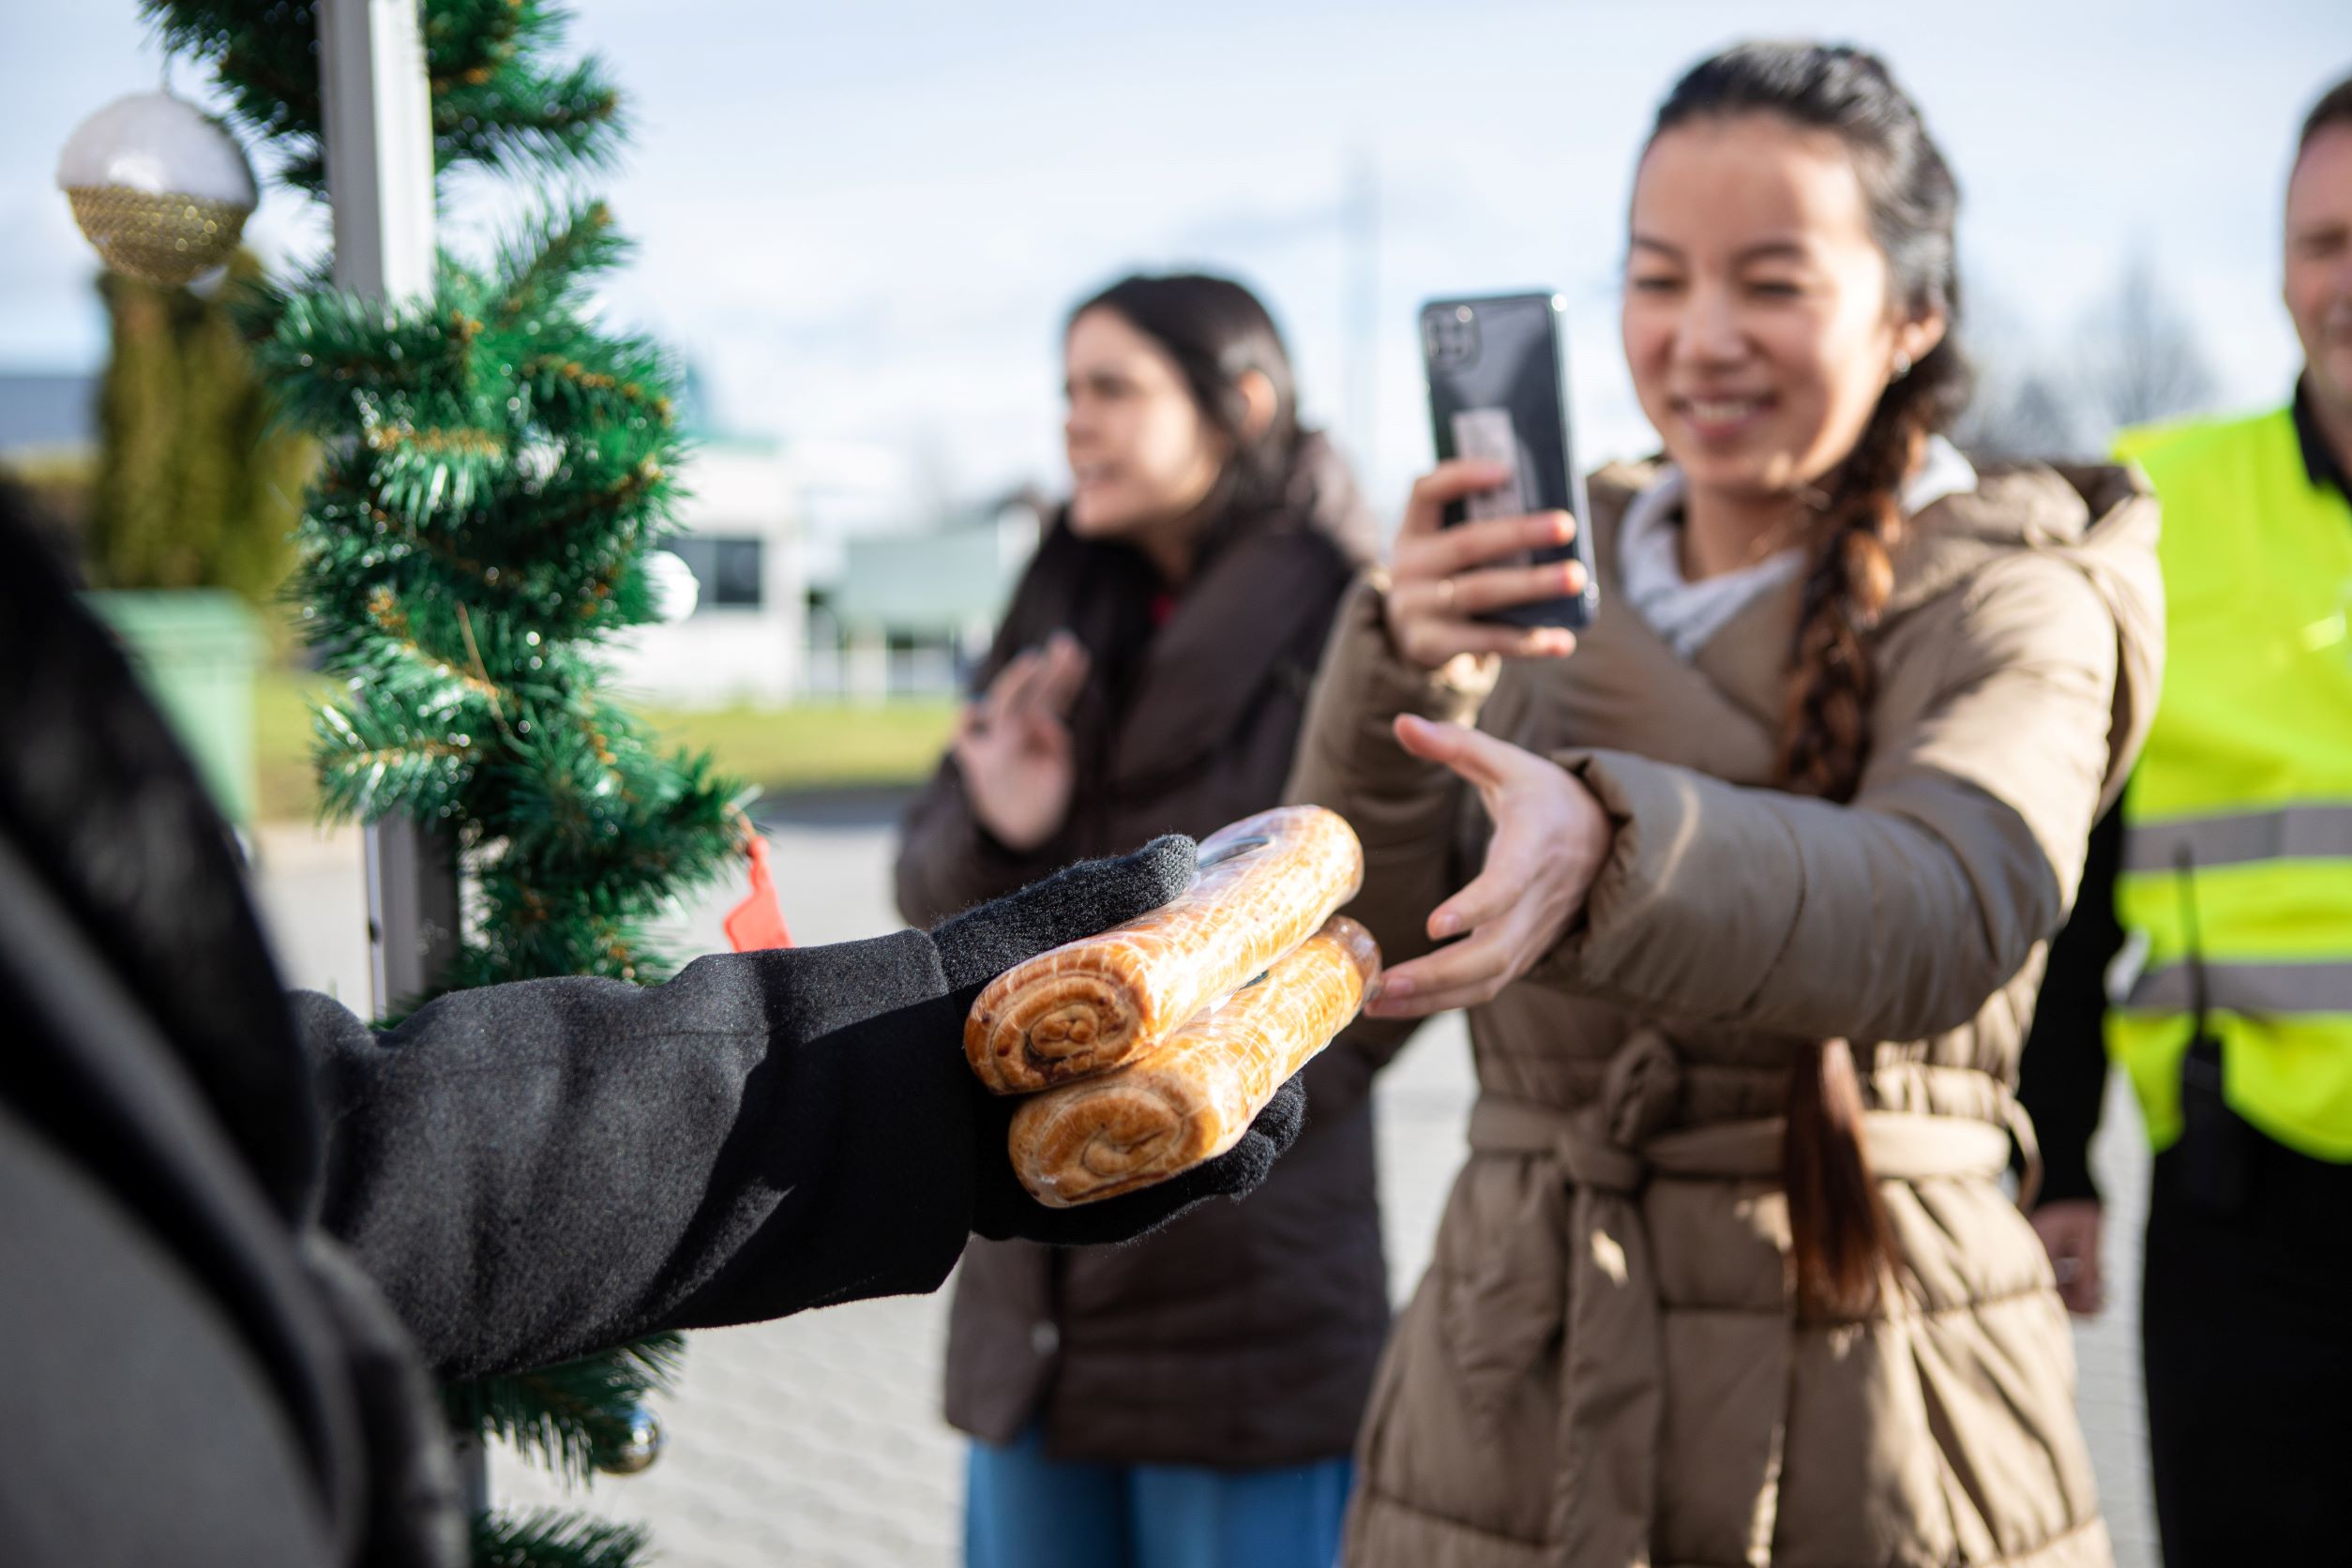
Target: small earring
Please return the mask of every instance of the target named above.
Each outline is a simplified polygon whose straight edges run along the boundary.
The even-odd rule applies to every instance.
[[[1907,353],[1899,352],[1895,357],[1894,366],[1890,381],[1898,381],[1907,376],[1913,366],[1913,360]]]

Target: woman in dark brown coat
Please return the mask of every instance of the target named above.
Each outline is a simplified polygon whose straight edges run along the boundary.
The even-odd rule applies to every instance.
[[[897,874],[900,910],[918,926],[1029,882],[1054,866],[1172,831],[1199,837],[1278,801],[1315,664],[1345,587],[1376,546],[1375,528],[1336,453],[1297,424],[1292,371],[1274,323],[1249,292],[1225,279],[1188,276],[1127,279],[1075,310],[1065,339],[1072,496],[1019,585],[947,759],[908,814]],[[981,1567],[1126,1563],[1148,1539],[1153,1563],[1327,1565],[1335,1549],[1352,1441],[1387,1319],[1367,1093],[1376,1059],[1345,1038],[1307,1069],[1309,1121],[1296,1146],[1248,1204],[1206,1206],[1138,1245],[1082,1253],[975,1241],[964,1256],[954,1302],[947,1369],[947,1418],[974,1437],[966,1522],[969,1561]]]

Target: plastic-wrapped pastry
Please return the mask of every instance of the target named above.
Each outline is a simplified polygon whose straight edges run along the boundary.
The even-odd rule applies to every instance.
[[[1318,806],[1278,807],[1232,823],[1200,843],[1199,876],[1185,894],[1138,920],[1034,957],[1000,975],[977,998],[965,1021],[964,1047],[973,1072],[996,1093],[1021,1093],[1099,1074],[1160,1043],[1211,1002],[1233,991],[1306,938],[1361,888],[1362,847],[1342,817]]]
[[[1168,1039],[1109,1074],[1038,1094],[1012,1118],[1008,1151],[1019,1180],[1043,1204],[1064,1208],[1110,1197],[1171,1177],[1231,1149],[1281,1084],[1321,1049],[1354,1018],[1380,959],[1371,935],[1350,919],[1336,916],[1270,969],[1264,977],[1200,1015]]]

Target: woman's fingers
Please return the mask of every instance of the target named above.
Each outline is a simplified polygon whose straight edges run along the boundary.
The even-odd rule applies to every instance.
[[[951,741],[951,750],[961,761],[985,742],[989,727],[983,701],[976,701],[966,703],[960,710]]]
[[[1510,470],[1498,462],[1459,459],[1443,462],[1415,480],[1410,492],[1398,535],[1400,548],[1405,541],[1436,534],[1442,528],[1444,509],[1454,502],[1495,488],[1510,478]]]
[[[1496,829],[1481,873],[1431,912],[1426,927],[1432,939],[1442,941],[1465,931],[1483,929],[1521,911],[1535,893],[1535,882],[1555,845],[1527,841],[1531,835],[1540,839],[1555,818],[1540,787],[1558,782],[1556,763],[1515,745],[1464,726],[1433,724],[1411,716],[1399,716],[1395,727],[1400,742],[1412,754],[1444,764],[1480,791]]]
[[[990,725],[1005,721],[1025,700],[1028,689],[1043,671],[1044,655],[1040,649],[1026,649],[1010,659],[989,686],[985,697],[984,721]]]
[[[1459,655],[1496,656],[1516,659],[1563,657],[1575,652],[1576,636],[1562,627],[1522,628],[1507,625],[1425,618],[1407,621],[1395,631],[1400,652],[1414,663],[1434,671]]]
[[[1475,569],[1439,579],[1408,578],[1393,580],[1391,595],[1402,612],[1472,617],[1495,611],[1581,593],[1587,581],[1582,564],[1573,561]]]
[[[950,750],[968,784],[988,762],[991,747],[999,746],[1005,732],[1001,727],[993,730],[983,701],[972,701],[963,707],[951,740]]]
[[[1466,931],[1479,929],[1509,914],[1530,892],[1532,882],[1528,860],[1499,836],[1479,876],[1432,910],[1425,926],[1432,940],[1444,941]]]
[[[1394,725],[1399,742],[1410,753],[1446,766],[1477,789],[1495,828],[1479,875],[1431,912],[1425,929],[1439,942],[1468,931],[1463,941],[1388,972],[1371,1011],[1380,1016],[1417,1017],[1490,1000],[1534,965],[1559,942],[1605,860],[1610,837],[1607,818],[1582,781],[1549,759],[1471,729],[1399,715]]]
[[[987,722],[1033,726],[1042,718],[1057,722],[1065,717],[1086,678],[1091,664],[1082,644],[1067,631],[1057,631],[1043,646],[1023,651],[1008,662],[988,692]]]
[[[1461,612],[1474,616],[1492,611],[1580,594],[1587,585],[1587,571],[1580,562],[1572,560],[1472,570],[1455,577],[1455,603]]]
[[[1491,775],[1481,775],[1481,758],[1471,746],[1472,731],[1460,724],[1436,723],[1412,715],[1397,715],[1392,725],[1399,743],[1410,755],[1447,766],[1476,783],[1492,783]]]
[[[1564,628],[1492,626],[1476,619],[1498,611],[1582,593],[1587,585],[1586,568],[1576,561],[1487,565],[1490,561],[1562,542],[1573,534],[1573,521],[1563,512],[1463,525],[1420,540],[1399,539],[1384,610],[1395,645],[1410,661],[1433,670],[1462,653],[1525,658],[1563,656],[1575,650],[1575,637]]]
[[[1433,722],[1411,715],[1397,715],[1393,728],[1404,749],[1424,760],[1440,762],[1482,790],[1502,785],[1530,766],[1551,767],[1555,764],[1517,746],[1460,724]]]
[[[1400,532],[1394,552],[1392,579],[1449,577],[1521,552],[1556,547],[1573,540],[1576,525],[1569,513],[1559,511],[1463,523],[1410,537]]]
[[[1490,1001],[1515,974],[1511,933],[1506,923],[1482,930],[1466,940],[1384,972],[1378,979],[1376,991],[1365,1009],[1380,1017],[1420,1017]]]
[[[1573,539],[1576,524],[1565,511],[1442,526],[1447,505],[1503,482],[1509,476],[1501,465],[1459,460],[1440,465],[1416,482],[1393,551],[1384,613],[1397,649],[1414,663],[1432,670],[1463,654],[1529,657],[1562,656],[1574,649],[1574,639],[1561,628],[1485,627],[1476,618],[1505,609],[1582,593],[1588,584],[1584,567],[1575,562],[1535,563],[1523,558]]]
[[[1068,631],[1057,631],[1046,645],[1042,674],[1029,693],[1035,704],[1058,718],[1066,716],[1085,681],[1090,668],[1090,659],[1082,644]]]

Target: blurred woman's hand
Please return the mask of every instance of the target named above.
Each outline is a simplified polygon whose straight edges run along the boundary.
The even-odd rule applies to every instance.
[[[1069,632],[1056,632],[1044,647],[1026,650],[1007,663],[981,698],[965,706],[951,745],[969,801],[982,824],[1008,849],[1025,853],[1041,846],[1061,829],[1068,815],[1075,781],[1074,747],[1066,717],[1090,669],[1087,652]]]
[[[2087,1317],[2096,1315],[2103,1306],[2103,1277],[2102,1266],[2103,1208],[2097,1199],[2067,1199],[2037,1205],[2028,1217],[2051,1259],[2058,1292],[2071,1314]]]
[[[1436,670],[1459,657],[1559,657],[1575,651],[1575,634],[1562,627],[1528,628],[1477,621],[1479,613],[1583,592],[1585,569],[1575,561],[1530,565],[1492,565],[1522,552],[1559,545],[1572,538],[1577,522],[1562,511],[1441,526],[1446,505],[1497,486],[1508,478],[1508,470],[1490,462],[1458,460],[1442,463],[1414,483],[1395,544],[1385,610],[1390,636],[1403,656],[1426,669]]]
[[[1583,903],[1610,849],[1614,830],[1599,802],[1577,777],[1548,759],[1471,729],[1399,716],[1395,731],[1408,752],[1446,765],[1476,787],[1494,827],[1481,875],[1431,912],[1427,934],[1440,942],[1466,932],[1464,940],[1383,972],[1364,1010],[1379,1017],[1420,1017],[1488,1001],[1555,948]]]

